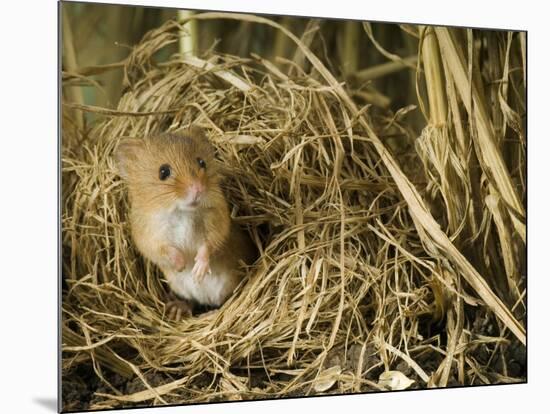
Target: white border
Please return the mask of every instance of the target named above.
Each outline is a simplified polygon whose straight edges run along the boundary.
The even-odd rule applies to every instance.
[[[0,132],[0,214],[2,295],[0,300],[2,323],[1,357],[2,399],[0,403],[3,412],[53,412],[56,395],[56,304],[57,298],[56,197],[57,5],[55,0],[13,1],[2,5],[0,84],[1,127]],[[548,308],[544,306],[549,290],[545,248],[548,237],[548,170],[548,132],[545,124],[548,118],[548,18],[542,3],[528,2],[461,0],[456,2],[395,0],[372,2],[341,0],[333,2],[282,0],[247,1],[243,0],[175,0],[145,1],[131,0],[132,4],[283,14],[475,26],[501,28],[528,29],[529,59],[529,318],[529,385],[521,385],[322,398],[165,408],[155,411],[148,409],[118,411],[133,413],[218,413],[278,413],[282,410],[301,410],[309,412],[361,412],[450,413],[481,412],[517,413],[546,398],[549,367],[546,351],[548,344]]]

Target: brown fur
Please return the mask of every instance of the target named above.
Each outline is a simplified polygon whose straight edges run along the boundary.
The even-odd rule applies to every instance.
[[[214,157],[214,149],[201,129],[192,128],[180,134],[167,133],[142,139],[124,139],[119,145],[115,154],[118,169],[128,186],[131,205],[130,219],[134,242],[143,255],[158,265],[166,276],[173,276],[194,261],[193,274],[199,282],[207,273],[210,261],[215,260],[224,266],[235,270],[230,278],[237,278],[229,284],[230,288],[238,283],[237,273],[238,259],[250,263],[254,255],[254,249],[250,240],[236,225],[232,224],[227,203],[220,187],[221,179],[217,162]],[[193,185],[201,185],[203,191],[193,212],[188,215],[193,231],[191,246],[188,242],[178,244],[165,235],[171,231],[161,229],[163,221],[153,218],[161,211],[171,211],[189,195],[189,188]],[[159,177],[159,169],[164,163],[171,167],[171,176],[162,182]],[[200,168],[198,161],[199,157],[206,162],[206,168]]]

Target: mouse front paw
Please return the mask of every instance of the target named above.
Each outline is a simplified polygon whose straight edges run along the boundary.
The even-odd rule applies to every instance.
[[[192,274],[196,282],[200,282],[205,278],[206,273],[210,273],[209,258],[208,250],[205,246],[201,246],[199,249],[195,258],[195,262],[194,266],[192,270]]]
[[[163,255],[166,259],[170,267],[178,272],[182,272],[186,265],[185,258],[183,252],[177,248],[172,246],[167,245],[162,247],[161,251]]]

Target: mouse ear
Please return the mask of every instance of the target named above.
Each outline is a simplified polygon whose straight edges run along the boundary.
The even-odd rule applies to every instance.
[[[197,125],[191,125],[188,130],[190,135],[193,136],[199,137],[199,138],[207,140],[208,139],[206,134],[205,129]]]
[[[135,162],[138,158],[138,152],[142,147],[142,142],[137,139],[121,139],[115,151],[115,161],[118,173],[122,178],[127,179],[129,166],[133,161]]]

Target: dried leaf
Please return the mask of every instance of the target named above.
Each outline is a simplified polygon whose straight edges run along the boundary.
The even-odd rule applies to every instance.
[[[404,374],[399,371],[386,371],[380,375],[378,384],[382,387],[387,388],[391,390],[403,390],[407,388],[415,382],[404,375]]]
[[[315,382],[313,387],[316,392],[324,392],[330,389],[336,382],[338,378],[342,371],[340,365],[335,365],[323,371],[319,376]]]

